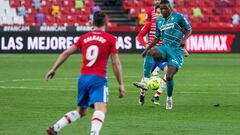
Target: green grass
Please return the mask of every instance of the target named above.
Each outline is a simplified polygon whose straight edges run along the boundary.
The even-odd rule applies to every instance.
[[[109,78],[110,100],[105,122],[101,134],[104,135],[240,135],[240,129],[240,54],[193,54],[186,59],[184,67],[179,71],[175,77],[174,104],[174,109],[171,111],[165,111],[165,93],[160,97],[161,106],[153,106],[150,100],[153,91],[148,92],[144,106],[139,106],[137,102],[138,98],[138,90],[132,86],[132,82],[141,79],[142,73],[142,66],[143,60],[139,54],[120,54],[126,88],[126,97],[123,99],[117,99],[117,83],[113,76],[111,69],[111,65],[109,63]],[[74,109],[76,104],[77,84],[77,79],[81,62],[81,55],[72,55],[69,59],[59,70],[54,79],[48,82],[44,81],[44,77],[47,72],[55,61],[58,55],[0,55],[0,135],[44,135],[47,127],[55,122],[67,112]],[[88,116],[63,129],[60,135],[85,135],[89,134],[90,126],[90,120],[93,110],[90,110]],[[213,105],[221,105],[218,107]]]

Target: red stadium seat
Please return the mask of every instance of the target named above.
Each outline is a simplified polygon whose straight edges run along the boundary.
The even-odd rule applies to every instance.
[[[126,11],[127,10],[131,8],[132,6],[133,8],[133,3],[127,0],[123,3],[123,6]]]
[[[77,16],[78,20],[81,22],[87,22],[89,20],[89,16],[87,15],[80,15],[82,16]]]
[[[23,5],[24,5],[26,9],[32,8],[33,6],[31,2],[27,1],[25,1]]]
[[[213,0],[205,0],[204,3],[205,7],[209,7],[214,8],[215,6],[215,4]]]
[[[10,0],[10,6],[14,8],[18,8],[20,5],[20,4],[19,0]]]
[[[39,9],[39,13],[40,12],[46,15],[50,14],[50,8],[46,7],[42,7]]]
[[[47,24],[53,25],[56,21],[56,18],[54,16],[48,15],[47,14],[46,19]]]
[[[25,20],[25,22],[30,23],[36,22],[35,21],[35,15],[29,15],[24,18]]]
[[[61,10],[61,14],[66,15],[68,15],[70,12],[70,8],[68,7],[61,7],[60,12]]]
[[[218,16],[211,16],[210,18],[210,22],[213,23],[219,23],[220,21],[220,17]]]
[[[175,1],[175,7],[180,8],[181,8],[185,6],[183,1]]]
[[[201,17],[200,20],[202,23],[207,23],[205,24],[209,23],[210,19],[208,16],[203,16],[205,17]]]
[[[210,7],[206,8],[201,8],[203,12],[204,17],[206,15],[212,15],[212,8],[208,8]]]
[[[220,18],[221,22],[226,23],[231,23],[231,17],[227,16],[221,16]]]
[[[151,7],[152,5],[152,1],[148,0],[143,0],[143,3],[144,7]]]

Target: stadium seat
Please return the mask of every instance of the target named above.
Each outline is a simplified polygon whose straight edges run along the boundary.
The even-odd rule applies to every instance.
[[[11,24],[22,25],[22,20],[24,20],[25,25],[35,24],[35,17],[38,12],[43,13],[46,18],[47,25],[57,25],[58,22],[60,26],[61,25],[65,25],[66,23],[70,23],[67,25],[75,25],[77,22],[80,25],[85,24],[89,21],[89,17],[91,14],[91,9],[94,4],[94,0],[84,0],[85,7],[82,9],[75,8],[75,0],[70,0],[66,1],[60,0],[56,0],[55,4],[60,5],[61,16],[66,19],[69,15],[72,17],[64,21],[60,20],[56,17],[51,17],[50,13],[53,2],[52,0],[40,0],[43,6],[39,9],[35,9],[33,6],[33,0],[25,1],[24,5],[29,12],[25,18],[20,19],[17,15],[16,9],[21,5],[19,0],[0,0],[2,7],[0,10],[0,25],[7,25]],[[231,22],[231,16],[236,13],[240,14],[240,0],[232,0],[229,2],[225,2],[218,0],[196,0],[193,2],[190,0],[181,1],[179,0],[175,0],[175,6],[174,10],[175,10],[189,16],[191,22],[197,25],[200,23],[216,22],[218,26],[222,26],[227,24],[230,24],[226,26],[230,26]],[[148,8],[152,7],[152,0],[124,0],[123,4],[123,8],[129,12],[129,16],[133,18],[137,18],[141,8],[149,9]],[[204,17],[199,19],[192,17],[192,8],[199,7],[202,11]],[[117,24],[111,22],[111,26],[115,26]],[[74,14],[78,15],[77,18]],[[225,10],[226,7],[229,10]]]
[[[10,5],[12,8],[16,8],[20,6],[20,4],[19,0],[10,0]]]
[[[218,16],[211,16],[210,18],[210,22],[215,23],[219,23],[220,21],[220,17]]]
[[[77,18],[78,18],[80,22],[86,22],[90,19],[89,18],[88,19],[89,15],[84,15],[80,16],[77,16]]]
[[[185,6],[183,1],[175,1],[175,7],[179,8],[183,8]]]
[[[208,8],[210,7],[206,8],[202,8],[203,14],[204,16],[208,15],[212,15],[212,8]]]

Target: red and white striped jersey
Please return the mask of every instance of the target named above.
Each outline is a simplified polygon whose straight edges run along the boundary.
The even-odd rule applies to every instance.
[[[150,21],[151,22],[151,26],[150,30],[148,34],[148,43],[151,43],[155,37],[156,29],[156,25],[157,15],[155,13],[155,9],[153,6],[152,8],[148,10],[147,15],[147,21]],[[156,45],[161,45],[161,40],[160,42]]]

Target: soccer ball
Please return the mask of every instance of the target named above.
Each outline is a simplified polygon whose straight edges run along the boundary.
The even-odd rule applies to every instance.
[[[152,76],[149,81],[148,84],[149,89],[153,90],[157,90],[160,86],[161,78],[156,76]]]

